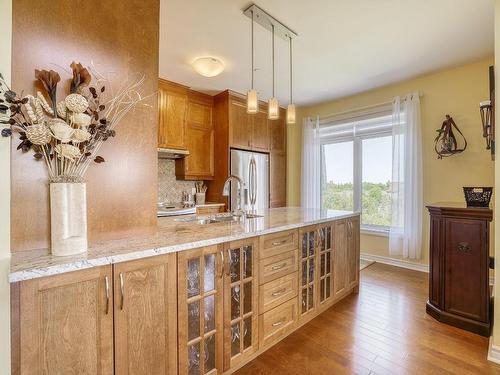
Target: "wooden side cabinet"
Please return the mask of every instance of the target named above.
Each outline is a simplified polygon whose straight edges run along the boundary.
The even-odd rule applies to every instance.
[[[159,81],[158,104],[159,114],[158,137],[158,147],[178,149],[186,149],[185,138],[185,128],[186,116],[188,105],[187,87],[168,81],[160,79]]]
[[[439,321],[485,336],[490,336],[491,326],[489,282],[489,224],[492,219],[492,210],[485,208],[468,208],[461,204],[448,204],[427,205],[431,216],[430,244],[429,300],[426,305],[426,311]]]
[[[177,285],[176,254],[168,254],[115,264],[114,268],[115,353],[115,373],[124,375],[155,374],[160,375],[177,373],[177,329],[176,312],[177,298],[176,293]]]
[[[54,276],[24,281],[13,286],[13,304],[18,306],[18,316],[13,315],[14,326],[13,333],[13,342],[18,341],[13,346],[13,351],[17,349],[19,354],[18,363],[13,363],[13,368],[17,368],[20,374],[53,374],[57,375],[70,374],[113,374],[113,323],[112,266],[103,266]],[[18,333],[17,338],[14,332]]]

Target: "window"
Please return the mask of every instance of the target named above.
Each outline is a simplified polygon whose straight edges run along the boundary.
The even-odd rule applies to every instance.
[[[391,221],[391,197],[390,193],[392,173],[392,118],[390,108],[384,107],[373,110],[370,114],[352,116],[342,119],[327,119],[320,122],[320,131],[322,159],[321,203],[323,208],[339,210],[361,210],[361,225],[364,230],[383,231],[388,231]]]

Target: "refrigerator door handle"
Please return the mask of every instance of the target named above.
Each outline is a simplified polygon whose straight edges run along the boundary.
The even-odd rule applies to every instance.
[[[251,202],[252,206],[255,205],[257,196],[257,177],[256,162],[254,158],[252,156],[250,167],[250,169],[252,173],[252,177],[250,181],[252,185],[252,191]]]

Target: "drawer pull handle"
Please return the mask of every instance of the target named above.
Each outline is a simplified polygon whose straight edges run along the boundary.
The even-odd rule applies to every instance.
[[[273,242],[272,243],[273,246],[279,246],[284,244],[288,241],[286,239],[284,240]]]
[[[105,314],[107,315],[109,312],[109,297],[110,299],[109,290],[109,281],[108,276],[105,276],[105,285],[106,301],[106,305]]]
[[[273,327],[276,327],[282,325],[285,321],[285,319],[283,319],[279,321],[272,324]]]
[[[119,274],[120,282],[120,287],[121,297],[120,310],[123,310],[124,306],[124,284],[123,273],[121,273]]]
[[[282,269],[283,268],[288,264],[286,263],[281,263],[281,264],[273,266],[272,269],[273,271]]]
[[[463,252],[467,252],[471,250],[469,243],[465,242],[459,242],[457,246],[457,250]]]
[[[273,298],[274,297],[279,296],[286,292],[287,290],[286,288],[282,288],[282,289],[276,291],[272,293]]]

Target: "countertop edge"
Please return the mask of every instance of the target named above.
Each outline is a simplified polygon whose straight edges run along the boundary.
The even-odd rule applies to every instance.
[[[244,233],[230,236],[218,237],[210,239],[185,243],[171,246],[154,248],[116,255],[98,257],[94,259],[69,262],[68,264],[61,264],[45,267],[35,267],[32,269],[23,270],[9,273],[8,278],[9,283],[14,283],[43,277],[50,276],[101,266],[113,264],[145,258],[160,255],[179,252],[234,241],[250,238],[303,227],[359,216],[360,212],[352,212],[333,217],[314,220],[306,222],[279,226],[249,233]]]

